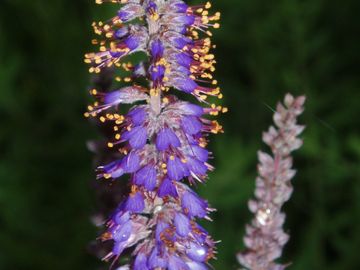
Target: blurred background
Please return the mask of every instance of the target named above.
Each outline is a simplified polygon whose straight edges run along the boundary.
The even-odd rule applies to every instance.
[[[359,249],[360,245],[360,70],[360,43],[359,22],[360,0],[337,1],[333,0],[219,0],[214,2],[214,8],[222,12],[222,28],[215,32],[216,53],[218,61],[217,77],[225,95],[223,102],[231,111],[220,119],[225,127],[225,134],[212,138],[211,148],[216,158],[213,163],[217,168],[206,185],[198,189],[218,210],[213,216],[215,222],[205,224],[216,240],[220,239],[218,260],[213,262],[216,269],[238,269],[234,253],[243,247],[244,224],[252,218],[247,208],[247,201],[253,194],[256,171],[256,150],[267,150],[261,142],[261,134],[271,123],[272,112],[270,108],[287,92],[307,95],[306,111],[299,121],[308,127],[303,136],[306,145],[294,154],[298,173],[294,181],[295,193],[285,207],[288,216],[286,227],[291,237],[281,261],[294,263],[288,268],[293,270],[314,269],[360,269]],[[99,269],[103,263],[89,253],[88,243],[97,237],[98,232],[89,220],[97,207],[95,192],[91,184],[95,178],[92,165],[93,154],[86,149],[86,141],[100,136],[97,128],[82,117],[89,99],[87,91],[91,80],[83,60],[83,53],[93,50],[90,41],[93,36],[90,24],[95,19],[105,19],[115,12],[116,6],[110,5],[99,6],[88,0],[54,0],[48,1],[0,0],[0,269],[30,270]]]

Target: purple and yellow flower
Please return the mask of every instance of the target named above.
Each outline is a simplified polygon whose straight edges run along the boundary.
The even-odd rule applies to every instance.
[[[102,237],[103,241],[112,240],[113,248],[105,258],[116,260],[127,249],[134,247],[130,262],[123,268],[140,269],[163,269],[178,270],[188,269],[203,270],[208,269],[208,261],[215,256],[215,244],[211,237],[197,222],[198,218],[209,218],[209,214],[212,210],[207,201],[199,197],[188,185],[196,181],[205,183],[208,171],[214,169],[208,162],[212,154],[205,148],[208,142],[208,134],[222,132],[222,127],[214,120],[209,120],[207,116],[215,116],[228,110],[210,102],[208,97],[221,99],[222,95],[216,81],[213,77],[216,61],[210,51],[212,47],[210,28],[218,28],[219,12],[209,16],[210,4],[191,6],[180,0],[133,0],[107,1],[97,0],[98,5],[104,2],[114,2],[122,4],[115,17],[106,22],[93,23],[94,32],[101,36],[104,40],[93,40],[93,44],[99,45],[99,52],[85,54],[85,62],[91,65],[90,72],[98,73],[104,68],[115,66],[122,70],[123,77],[117,76],[115,80],[133,84],[108,93],[102,93],[93,88],[90,92],[97,100],[88,107],[87,117],[98,117],[100,121],[112,127],[114,131],[113,137],[109,139],[108,146],[118,153],[118,159],[98,168],[98,177],[115,181],[124,174],[129,176],[131,185],[130,193],[120,204],[107,223],[107,230]],[[174,89],[191,95],[207,106],[204,107],[180,100],[172,93]],[[146,53],[148,60],[133,65],[123,60],[129,55],[138,52]],[[121,113],[124,104],[142,103],[132,106],[128,113]]]

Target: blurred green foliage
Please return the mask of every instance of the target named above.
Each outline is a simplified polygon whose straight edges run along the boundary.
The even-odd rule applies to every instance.
[[[260,0],[220,0],[213,5],[223,13],[222,28],[214,35],[218,64],[217,76],[225,95],[223,102],[231,111],[222,118],[226,133],[213,139],[211,146],[215,157],[214,163],[217,168],[206,185],[199,190],[218,210],[213,216],[215,222],[205,224],[216,239],[220,239],[218,260],[214,262],[215,269],[238,269],[234,253],[241,248],[244,225],[250,218],[246,201],[252,196],[256,171],[256,150],[264,148],[261,143],[261,133],[271,122],[271,107],[289,91],[295,94],[306,94],[308,98],[306,114],[300,120],[308,126],[304,134],[305,146],[294,155],[298,174],[294,181],[295,193],[285,208],[288,215],[286,226],[291,234],[291,239],[285,250],[283,262],[294,262],[289,269],[324,269],[331,270],[360,268],[360,260],[357,253],[360,246],[360,90],[360,64],[359,1],[291,0],[266,1]],[[82,116],[87,100],[87,89],[90,79],[82,59],[84,53],[91,50],[90,41],[92,34],[89,26],[92,20],[109,17],[115,6],[97,6],[91,1],[54,0],[50,1],[0,0],[0,7],[0,201],[0,269],[30,270],[96,269],[102,264],[87,252],[86,245],[98,234],[88,219],[95,209],[94,193],[89,184],[94,177],[91,166],[92,155],[86,150],[85,141],[98,135],[97,131]]]

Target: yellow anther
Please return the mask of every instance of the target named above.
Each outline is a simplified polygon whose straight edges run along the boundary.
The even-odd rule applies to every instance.
[[[103,175],[105,179],[108,179],[112,177],[111,174],[105,174]]]
[[[110,148],[113,148],[114,144],[110,142],[106,145]]]

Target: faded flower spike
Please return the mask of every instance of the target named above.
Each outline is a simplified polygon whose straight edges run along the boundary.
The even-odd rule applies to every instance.
[[[186,270],[209,270],[208,261],[215,257],[215,243],[206,231],[195,221],[199,218],[210,219],[208,215],[213,209],[188,186],[197,182],[201,183],[206,181],[208,171],[214,168],[208,163],[211,153],[206,149],[208,133],[222,133],[222,128],[217,121],[206,119],[206,115],[215,116],[228,110],[209,102],[208,97],[221,99],[222,95],[212,74],[216,62],[211,52],[211,28],[219,28],[220,13],[210,14],[208,10],[211,6],[209,2],[203,5],[189,6],[181,0],[113,0],[105,1],[97,0],[98,5],[107,2],[120,4],[116,16],[105,22],[93,23],[94,32],[102,37],[93,41],[93,45],[99,45],[99,52],[85,54],[85,62],[90,64],[89,72],[100,73],[104,68],[117,67],[126,76],[114,78],[129,84],[106,94],[93,88],[90,92],[96,99],[93,105],[88,106],[88,111],[85,116],[98,118],[102,122],[112,125],[114,131],[113,139],[108,142],[108,146],[118,153],[118,159],[98,167],[97,174],[98,178],[116,181],[123,175],[130,175],[130,193],[119,205],[107,223],[107,230],[100,239],[113,242],[112,250],[105,256],[105,260],[111,260],[122,269],[149,270],[153,269]],[[205,107],[180,100],[174,90],[190,94],[205,105]],[[124,58],[138,52],[146,53],[146,60],[135,63],[125,62]],[[125,109],[118,105],[135,103],[125,115],[119,112]],[[132,255],[126,260],[119,257],[125,252]]]
[[[267,133],[263,133],[263,141],[271,148],[272,156],[262,152],[258,153],[259,160],[258,171],[259,175],[256,181],[255,200],[249,200],[249,209],[255,216],[250,224],[246,226],[246,234],[244,241],[247,251],[239,253],[237,257],[241,265],[250,270],[281,270],[285,269],[287,265],[278,264],[274,261],[281,256],[283,248],[290,236],[284,232],[283,225],[285,221],[285,215],[281,210],[284,203],[289,200],[293,190],[290,182],[296,173],[292,166],[291,152],[298,149],[302,146],[302,140],[297,137],[304,131],[304,126],[297,125],[297,118],[304,110],[303,106],[306,98],[302,96],[295,98],[287,93],[283,105],[279,103],[273,118],[275,123],[276,128],[271,126]]]

